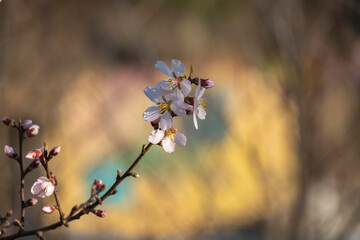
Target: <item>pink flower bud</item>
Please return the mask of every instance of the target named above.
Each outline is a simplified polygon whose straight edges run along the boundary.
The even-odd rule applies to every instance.
[[[36,159],[32,162],[31,162],[26,170],[26,171],[30,171],[37,168],[41,165],[41,163],[39,159]]]
[[[100,189],[103,184],[101,179],[98,180],[95,180],[93,184],[93,186],[94,186],[98,189],[99,187]]]
[[[58,154],[60,151],[61,147],[60,146],[56,146],[58,147],[54,147],[50,152],[49,155],[50,157],[54,157],[54,156],[58,155]]]
[[[30,151],[25,157],[29,159],[36,159],[42,156],[43,155],[43,151],[40,149],[35,149],[37,150]]]
[[[17,125],[16,121],[13,119],[11,119],[7,117],[3,117],[2,119],[1,117],[1,120],[5,125],[13,127],[16,127]]]
[[[35,182],[31,188],[31,192],[32,194],[42,198],[48,197],[49,196],[54,192],[55,188],[54,184],[48,178],[44,177],[39,177],[36,182]]]
[[[13,225],[18,227],[22,227],[22,226],[21,222],[17,219],[14,219],[12,223]]]
[[[5,234],[6,230],[6,228],[2,228],[0,231],[0,236],[4,234]]]
[[[25,135],[27,137],[31,137],[36,136],[39,132],[40,127],[37,125],[32,125],[26,130]]]
[[[35,198],[31,198],[26,201],[26,206],[28,207],[29,206],[33,206],[37,204],[38,200]]]
[[[18,155],[13,148],[7,145],[4,146],[4,151],[7,156],[11,158],[16,159],[18,158]]]
[[[207,89],[210,88],[214,87],[215,85],[216,84],[212,81],[208,79],[201,79],[201,86]]]
[[[43,212],[47,214],[50,214],[52,213],[57,209],[53,206],[44,206],[42,209]]]
[[[95,212],[94,212],[96,216],[103,218],[107,216],[107,212],[102,210],[95,210]]]
[[[24,120],[20,125],[21,130],[24,130],[22,131],[29,129],[29,128],[32,124],[32,120]]]
[[[6,214],[6,218],[10,218],[12,216],[13,212],[13,210],[9,210]]]

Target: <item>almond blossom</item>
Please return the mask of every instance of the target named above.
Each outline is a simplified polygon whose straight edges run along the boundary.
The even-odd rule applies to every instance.
[[[171,153],[175,151],[175,146],[178,145],[184,147],[186,144],[186,140],[187,142],[186,136],[173,127],[172,126],[169,130],[165,130],[157,129],[151,132],[148,141],[153,144],[158,144],[161,142],[163,148],[166,152]]]
[[[178,87],[185,96],[189,94],[191,90],[191,82],[183,76],[185,70],[185,66],[181,62],[181,61],[173,59],[172,62],[172,70],[165,62],[159,61],[155,64],[155,68],[159,70],[164,74],[169,77],[171,78],[167,80],[164,80],[158,83],[157,88],[158,88],[164,91],[165,93],[173,90]]]
[[[166,100],[165,97],[161,97],[160,92],[156,89],[147,87],[144,91],[147,97],[157,105],[150,107],[144,111],[143,115],[144,121],[155,121],[160,119],[160,128],[164,130],[169,130],[173,123],[172,112],[178,116],[183,116],[187,114],[185,110],[189,107],[184,101],[184,96],[179,89],[175,89],[171,95],[169,100]]]
[[[32,194],[42,198],[48,197],[49,196],[54,192],[55,188],[54,184],[48,178],[44,177],[39,177],[36,182],[35,182],[31,188],[31,192]]]

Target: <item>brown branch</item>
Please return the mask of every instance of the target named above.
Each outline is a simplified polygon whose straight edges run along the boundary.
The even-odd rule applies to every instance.
[[[25,182],[24,177],[25,179],[25,175],[23,167],[22,151],[22,147],[24,138],[23,135],[23,131],[22,131],[19,126],[18,130],[19,134],[19,154],[18,161],[20,169],[20,177],[21,175],[20,184],[20,189],[19,191],[21,203],[21,220],[20,218],[21,225],[19,231],[21,231],[24,229],[25,217],[25,210],[26,206],[25,201],[24,186]]]
[[[7,240],[14,239],[26,236],[35,235],[40,235],[44,232],[56,229],[64,225],[65,225],[74,220],[80,219],[83,215],[88,213],[93,210],[102,202],[110,196],[114,194],[118,185],[126,178],[132,175],[132,171],[137,165],[143,157],[146,154],[153,144],[149,143],[146,147],[143,145],[141,153],[139,155],[133,163],[123,175],[118,175],[116,180],[106,193],[98,200],[92,204],[88,206],[79,212],[75,215],[69,215],[64,221],[60,220],[60,221],[42,228],[26,231],[22,231],[12,235],[5,237],[0,237],[1,240]]]

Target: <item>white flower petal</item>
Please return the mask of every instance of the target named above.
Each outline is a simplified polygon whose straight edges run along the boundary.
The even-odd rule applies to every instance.
[[[184,108],[180,106],[183,103],[179,102],[174,102],[170,105],[170,109],[178,116],[182,116],[186,115],[186,112]]]
[[[50,196],[54,191],[55,190],[55,186],[50,182],[46,185],[46,187],[44,191],[46,197]]]
[[[171,141],[171,139],[167,137],[165,137],[162,142],[163,149],[168,153],[171,153],[175,151],[175,143]]]
[[[177,77],[180,76],[184,73],[185,69],[184,63],[183,65],[181,62],[181,61],[173,59],[172,62],[172,67],[173,71]]]
[[[198,114],[197,112],[197,117],[202,120],[204,120],[206,117],[206,113],[205,109],[201,106],[200,106],[197,108],[198,112],[197,110]]]
[[[186,96],[191,92],[191,82],[189,80],[185,79],[183,81],[182,79],[180,86],[181,84],[181,91],[185,97]]]
[[[42,192],[42,184],[37,182],[35,182],[31,188],[31,192],[33,195],[37,195]]]
[[[195,128],[198,129],[198,125],[197,118],[195,112],[193,114],[193,119]]]
[[[172,99],[173,101],[184,102],[184,96],[181,91],[177,88],[173,91]]]
[[[195,91],[195,95],[197,99],[201,99],[205,91],[205,88],[204,88],[200,86],[198,86]]]
[[[144,91],[145,94],[152,102],[157,103],[164,101],[162,99],[162,97],[159,89],[156,88],[146,87]]]
[[[152,131],[148,139],[150,143],[155,144],[157,144],[164,138],[165,132],[159,129],[155,129],[157,130]]]
[[[155,63],[155,68],[159,70],[166,75],[171,78],[173,77],[172,72],[170,68],[166,63],[161,61],[157,61],[156,65]]]
[[[177,132],[179,133],[175,134],[175,143],[180,146],[184,147],[186,145],[187,139],[185,135],[181,133]]]
[[[160,119],[161,113],[160,115],[160,110],[157,106],[154,106],[150,107],[144,111],[143,116],[144,120],[147,121],[154,121],[158,119],[159,117]]]
[[[163,130],[168,130],[172,127],[173,123],[173,120],[171,114],[168,112],[167,112],[161,117],[160,122],[160,128]]]

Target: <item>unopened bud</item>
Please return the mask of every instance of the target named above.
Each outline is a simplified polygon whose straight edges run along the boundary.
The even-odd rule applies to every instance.
[[[118,192],[116,189],[112,191],[111,194],[114,195]]]
[[[22,131],[29,129],[32,124],[32,120],[24,120],[20,125],[21,130],[24,130]]]
[[[43,154],[43,153],[42,149],[35,149],[37,150],[30,151],[25,157],[28,159],[36,159],[42,156]]]
[[[52,213],[57,209],[53,206],[44,206],[42,209],[43,212],[47,214],[50,214]]]
[[[137,173],[132,172],[130,175],[135,178],[139,178],[141,176]]]
[[[0,236],[4,234],[5,234],[6,230],[6,228],[4,228],[0,230]]]
[[[94,214],[99,217],[103,218],[107,216],[107,212],[102,210],[95,210]]]
[[[122,172],[119,168],[117,171],[118,176],[121,177],[122,176]]]
[[[6,214],[6,218],[10,218],[12,216],[13,212],[13,210],[9,210]]]
[[[59,146],[54,147],[51,151],[50,150],[49,157],[53,157],[57,155],[58,155],[58,154],[60,151],[61,147]]]
[[[57,180],[53,172],[51,170],[50,173],[50,179],[55,186],[57,185]]]
[[[195,78],[195,79],[190,80],[193,81],[191,82],[197,85],[199,85],[199,81],[201,86],[202,87],[207,88],[205,89],[211,88],[215,86],[215,83],[212,81],[208,79]]]
[[[13,225],[18,227],[22,228],[22,224],[21,223],[18,219],[14,219],[12,223]]]
[[[101,187],[103,184],[101,179],[97,180],[94,180],[93,186],[97,189],[101,188]]]
[[[1,117],[1,120],[5,125],[13,127],[16,127],[17,125],[16,121],[13,119],[11,119],[7,117],[3,117],[2,119]]]
[[[28,207],[29,206],[33,206],[37,204],[38,200],[35,198],[31,198],[26,201],[26,206]]]
[[[4,151],[7,156],[11,158],[16,159],[18,158],[18,155],[15,151],[11,146],[5,145],[4,147]]]
[[[25,135],[27,137],[31,137],[36,136],[39,132],[40,127],[37,125],[32,125],[26,130]]]
[[[71,216],[76,212],[79,210],[80,206],[78,205],[76,205],[74,206],[73,207],[71,210],[70,215]]]
[[[35,160],[31,162],[25,171],[26,173],[34,169],[38,168],[41,164],[41,163],[39,159],[35,159]]]
[[[108,184],[105,184],[101,185],[101,186],[99,190],[100,191],[104,191],[106,189],[107,185]]]

